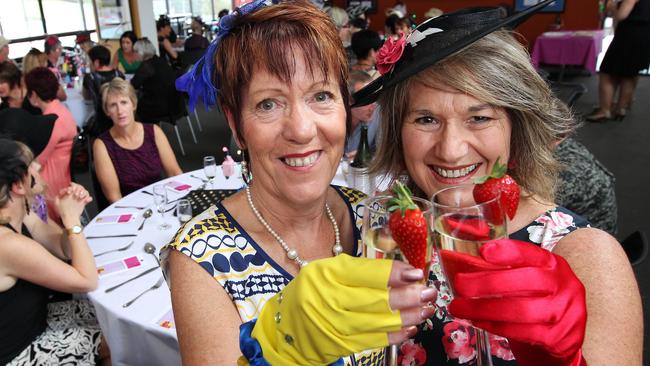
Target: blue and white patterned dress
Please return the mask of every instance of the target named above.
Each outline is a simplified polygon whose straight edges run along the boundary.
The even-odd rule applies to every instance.
[[[223,206],[219,203],[195,217],[181,228],[174,239],[161,251],[164,257],[172,248],[188,256],[209,273],[226,291],[235,305],[243,323],[257,318],[266,302],[285,287],[294,277],[290,274],[270,257],[259,244],[255,242]],[[364,193],[345,187],[332,186],[347,204],[354,229],[354,251],[357,256],[361,255],[360,234],[362,222],[363,206],[361,202],[365,197]],[[383,365],[383,349],[362,352],[343,359],[345,365]]]

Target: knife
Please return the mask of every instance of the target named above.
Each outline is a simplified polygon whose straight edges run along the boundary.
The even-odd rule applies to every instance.
[[[134,237],[138,235],[136,234],[118,234],[116,235],[109,235],[91,236],[86,236],[86,239],[93,239],[106,238],[125,237]]]
[[[105,293],[108,293],[126,284],[143,276],[161,267],[155,266],[123,282],[116,285],[105,290]]]

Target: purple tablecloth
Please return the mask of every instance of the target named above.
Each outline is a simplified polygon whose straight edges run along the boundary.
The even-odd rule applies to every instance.
[[[538,37],[535,42],[531,56],[533,64],[537,67],[541,64],[560,65],[576,65],[581,66],[593,73],[596,71],[596,63],[598,55],[601,50],[604,34],[602,30],[595,30],[593,31],[575,31],[547,32]]]

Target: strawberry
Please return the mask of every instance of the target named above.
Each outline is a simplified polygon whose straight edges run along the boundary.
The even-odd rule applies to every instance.
[[[510,176],[506,174],[507,166],[499,163],[498,157],[490,175],[477,178],[473,181],[476,185],[473,190],[473,196],[477,203],[483,203],[494,199],[500,194],[500,199],[501,207],[510,219],[514,218],[519,203],[520,195],[520,188],[514,179]],[[502,219],[502,213],[496,205],[490,209],[492,210],[490,214],[495,224],[500,224]]]
[[[391,212],[389,219],[389,226],[394,240],[399,246],[400,250],[411,265],[426,272],[427,261],[428,239],[428,228],[427,223],[420,208],[413,202],[411,191],[400,182],[397,181],[393,189],[396,196],[389,201],[389,212]]]

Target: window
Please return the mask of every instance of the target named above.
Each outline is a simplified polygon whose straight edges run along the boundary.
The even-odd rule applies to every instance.
[[[48,34],[52,34],[84,30],[83,12],[82,5],[79,0],[44,0],[42,3],[45,16],[45,22]]]

